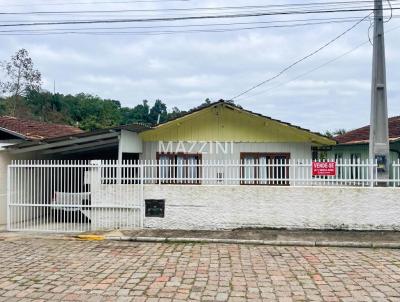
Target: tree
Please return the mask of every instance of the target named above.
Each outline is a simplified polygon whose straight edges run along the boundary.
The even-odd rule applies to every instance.
[[[332,133],[336,136],[345,134],[347,132],[346,129],[338,129],[336,130]]]
[[[172,112],[168,113],[167,121],[168,120],[172,120],[179,117],[180,116],[186,113],[186,111],[182,111],[178,108],[177,107],[173,107],[172,110]]]
[[[119,125],[121,122],[120,103],[117,101],[109,99],[101,99],[100,97],[82,93],[72,96],[68,94],[62,102],[64,107],[69,114],[72,121],[80,126],[79,127],[85,130],[93,130],[103,128],[113,127]]]
[[[325,131],[324,135],[330,138],[332,138],[336,136],[345,134],[347,131],[344,129],[339,129],[332,131],[326,130],[328,131]]]
[[[39,90],[41,83],[41,74],[38,70],[34,69],[34,65],[32,60],[29,55],[28,51],[25,49],[19,49],[9,62],[2,62],[1,66],[4,72],[5,72],[6,80],[0,83],[2,93],[10,96],[7,100],[8,113],[13,116],[16,115],[16,111],[18,103],[23,101],[23,97],[31,90]]]
[[[156,100],[152,108],[150,109],[149,116],[150,123],[153,124],[162,123],[166,121],[168,116],[167,107],[161,100]]]
[[[151,124],[151,122],[149,116],[150,109],[147,100],[143,100],[142,104],[140,104],[132,108],[125,107],[121,109],[122,115],[122,124],[141,123],[147,124]]]
[[[0,116],[6,114],[6,109],[5,102],[6,100],[4,98],[0,97]]]

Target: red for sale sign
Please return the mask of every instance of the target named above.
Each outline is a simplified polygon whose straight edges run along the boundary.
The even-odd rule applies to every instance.
[[[335,176],[336,174],[336,162],[313,162],[312,165],[312,175],[315,176]]]

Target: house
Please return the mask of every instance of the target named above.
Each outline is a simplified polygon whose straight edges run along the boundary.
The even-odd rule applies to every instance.
[[[226,196],[234,194],[236,199],[249,193],[270,196],[272,192],[259,188],[274,185],[284,186],[290,184],[292,175],[313,180],[310,175],[310,164],[316,149],[336,145],[334,140],[306,129],[244,109],[232,103],[221,100],[195,109],[174,119],[152,127],[139,124],[127,125],[94,131],[19,143],[5,147],[10,155],[28,158],[33,155],[42,159],[58,160],[47,164],[17,164],[12,167],[11,178],[16,180],[12,191],[10,213],[11,229],[82,231],[92,229],[123,227],[143,227],[146,213],[146,226],[175,225],[167,221],[173,217],[187,221],[187,211],[200,211],[199,207],[211,212],[197,218],[201,220],[206,216],[216,221],[214,208],[197,205],[183,205],[185,215],[173,214],[182,207],[174,207],[178,197],[186,196],[184,202],[191,202],[201,197],[205,204],[218,204],[215,196]],[[212,194],[215,185],[231,186],[243,193],[237,194],[228,187],[229,194]],[[289,159],[300,162],[296,170],[285,165]],[[231,216],[225,226],[236,226],[241,223]],[[28,192],[32,182],[41,192]],[[151,215],[164,216],[164,204],[166,219],[160,220]],[[244,225],[253,225],[253,218],[248,218]],[[140,164],[131,164],[131,160],[141,160]],[[82,162],[82,160],[98,160],[102,161]],[[123,165],[119,164],[125,160],[130,161]],[[198,221],[190,226],[199,226]],[[19,198],[28,194],[28,198]],[[256,212],[251,209],[248,214]]]
[[[218,101],[191,111],[184,115],[143,132],[140,136],[143,142],[143,152],[140,159],[149,160],[160,158],[178,159],[180,154],[184,154],[186,159],[191,154],[198,156],[195,160],[255,160],[264,158],[279,159],[284,158],[311,159],[313,148],[335,145],[335,141],[318,133],[266,116],[246,110],[230,102]]]
[[[69,125],[53,124],[37,121],[24,119],[8,116],[0,116],[0,147],[11,145],[26,141],[37,141],[50,138],[75,134],[84,132],[80,129]]]
[[[139,156],[142,152],[142,142],[138,135],[142,132],[151,128],[141,124],[132,124],[86,132],[80,132],[62,136],[43,139],[38,141],[28,141],[18,144],[6,147],[9,153],[14,155],[35,154],[43,159],[66,160],[139,160]]]
[[[398,187],[400,187],[400,165],[393,165],[397,170],[392,187],[375,189],[374,164],[347,164],[330,167],[328,162],[315,164],[312,160],[317,152],[336,148],[336,140],[294,125],[246,110],[230,102],[219,101],[198,108],[169,121],[152,127],[136,124],[23,142],[4,147],[9,157],[50,159],[52,162],[20,162],[10,166],[10,204],[8,210],[8,230],[83,232],[90,230],[125,228],[221,229],[226,228],[255,227],[380,230],[385,229],[399,229]],[[325,169],[329,174],[314,173],[314,167]]]
[[[41,159],[40,155],[33,153],[21,155],[11,154],[6,148],[26,142],[38,142],[44,139],[48,139],[61,136],[72,135],[84,132],[76,127],[65,125],[44,123],[44,122],[23,119],[7,116],[0,116],[0,227],[6,223],[6,199],[7,177],[7,167],[13,159]]]
[[[266,116],[246,110],[232,103],[221,100],[198,108],[174,119],[153,127],[137,124],[122,126],[90,132],[24,143],[8,147],[9,152],[13,154],[31,153],[54,156],[59,159],[99,159],[124,160],[139,160],[167,162],[196,163],[203,161],[241,161],[249,162],[276,161],[288,159],[311,159],[313,152],[316,148],[336,145],[334,140],[315,132]]]
[[[367,160],[369,157],[369,135],[370,127],[369,125],[344,133],[333,138],[339,143],[334,146],[327,153],[328,159],[345,160],[352,162],[356,162],[360,160]],[[389,162],[397,161],[400,157],[400,116],[388,118],[390,149],[390,157]]]

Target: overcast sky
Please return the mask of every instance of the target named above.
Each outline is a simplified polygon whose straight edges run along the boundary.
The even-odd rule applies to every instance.
[[[97,35],[89,34],[27,35],[12,34],[0,36],[0,60],[6,60],[20,48],[26,48],[30,52],[36,67],[42,72],[44,89],[53,90],[53,81],[56,81],[56,92],[73,94],[83,92],[118,100],[125,106],[133,107],[144,99],[151,101],[161,99],[171,108],[175,106],[186,110],[198,105],[206,98],[213,100],[229,99],[246,89],[272,76],[288,65],[321,46],[353,25],[356,21],[347,23],[325,24],[286,28],[266,28],[214,33],[196,32],[161,35],[137,35],[129,34]],[[317,131],[334,130],[339,128],[352,129],[369,123],[370,89],[372,46],[368,43],[345,56],[313,72],[309,71],[338,57],[368,40],[369,22],[364,22],[349,33],[321,52],[293,68],[282,76],[237,100],[238,104],[248,109]],[[193,0],[176,2],[166,0],[149,2],[122,0],[112,4],[97,2],[111,2],[104,0],[56,0],[16,1],[0,0],[0,12],[100,10],[182,8],[304,3],[309,1],[216,0],[212,1]],[[1,24],[9,24],[16,20],[21,22],[91,19],[217,14],[215,11],[177,12],[161,11],[142,12],[77,15],[33,15],[0,16]],[[386,35],[387,72],[389,115],[400,115],[400,27]],[[328,15],[243,18],[214,20],[180,21],[167,24],[176,25],[245,22],[263,22],[298,19],[359,16],[366,16],[366,12]],[[60,25],[51,28],[63,29],[90,28],[94,32],[101,27],[165,26],[165,23],[142,24]],[[395,17],[386,25],[386,31],[400,26],[400,19]],[[255,24],[228,26],[224,28],[255,27]],[[117,31],[146,31],[150,29],[117,29]],[[25,29],[44,30],[50,27],[24,27]],[[7,30],[16,28],[1,28]]]

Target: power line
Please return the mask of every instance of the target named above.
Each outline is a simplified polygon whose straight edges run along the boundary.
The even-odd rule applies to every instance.
[[[279,77],[287,71],[302,62],[313,56],[327,47],[345,35],[356,27],[362,22],[369,17],[372,13],[370,13],[362,19],[358,21],[352,26],[331,40],[322,46],[305,56],[286,67],[279,72],[275,75],[259,83],[231,98],[231,100],[233,100],[240,97],[269,82]]]
[[[387,23],[392,19],[393,15],[393,8],[391,2],[391,0],[387,0],[388,6],[389,4],[390,11],[390,15],[389,19],[384,22]]]
[[[360,48],[365,45],[369,43],[369,41],[365,41],[361,43],[357,45],[357,46],[335,58],[328,61],[318,66],[291,79],[285,82],[278,84],[263,91],[256,93],[250,95],[249,97],[252,97],[260,95],[268,92],[280,87],[288,84],[295,81],[296,80],[314,72],[346,56]]]
[[[114,31],[78,31],[71,29],[70,31],[54,32],[55,31],[50,32],[45,30],[33,32],[16,31],[5,33],[2,31],[0,31],[0,35],[23,35],[27,36],[54,35],[79,34],[84,35],[149,35],[147,36],[156,35],[165,35],[187,33],[216,33],[231,32],[249,30],[259,29],[278,28],[286,28],[301,27],[313,25],[335,24],[342,23],[354,22],[354,20],[344,20],[342,21],[329,21],[315,22],[294,24],[280,25],[260,26],[248,27],[228,28],[194,29],[188,30],[154,31],[122,31],[118,32]]]
[[[357,45],[353,48],[328,61],[313,68],[295,77],[288,80],[289,81],[282,82],[263,91],[256,93],[251,94],[249,97],[252,97],[267,93],[275,89],[286,85],[297,80],[298,79],[310,74],[332,63],[337,61],[346,56],[352,53],[369,43],[369,40],[361,43]],[[388,34],[396,30],[400,29],[400,25],[395,27],[389,30],[385,31],[385,34]]]
[[[53,3],[49,3],[49,1],[42,3],[36,3],[36,5],[43,6],[62,6],[81,5],[85,5],[108,4],[119,4],[142,3],[163,3],[184,2],[189,3],[194,0],[126,0],[124,1],[102,1],[80,2],[71,2]],[[327,3],[349,3],[350,2],[355,3],[359,3],[374,2],[370,0],[360,0],[358,1],[343,1],[329,2]],[[282,4],[281,6],[311,5],[318,4],[325,4],[326,2],[310,2],[312,3],[296,4]],[[21,7],[32,6],[32,4],[26,5],[28,4],[9,4],[5,5],[0,5],[0,7]]]
[[[250,17],[270,16],[283,15],[295,15],[318,14],[331,13],[350,12],[354,12],[373,11],[373,9],[340,9],[336,10],[331,10],[297,11],[268,12],[262,13],[231,14],[217,15],[188,16],[186,17],[147,18],[123,19],[114,19],[92,20],[69,21],[63,22],[37,22],[29,23],[7,24],[0,24],[0,27],[34,26],[51,25],[91,24],[118,23],[150,22],[163,22],[180,21],[193,20],[216,19],[241,18]],[[394,10],[400,9],[400,7],[391,8]]]
[[[352,18],[337,20],[333,19],[329,21],[311,22],[300,23],[281,25],[257,26],[251,27],[217,28],[196,29],[180,30],[148,31],[116,31],[114,30],[135,29],[174,28],[206,27],[211,26],[206,24],[192,25],[158,26],[118,27],[89,28],[53,29],[30,30],[26,29],[8,30],[0,31],[0,35],[8,36],[10,35],[33,36],[65,35],[69,34],[90,35],[138,35],[143,36],[180,34],[187,33],[220,33],[240,31],[259,29],[280,28],[289,28],[309,26],[315,25],[336,24],[353,22],[358,20],[361,18],[356,18]],[[214,24],[215,25],[220,25],[224,26],[231,25],[250,24],[276,23],[274,22],[245,22],[241,23],[236,23]],[[400,17],[399,15],[394,16],[395,18]]]
[[[48,2],[41,4],[36,4],[38,5],[49,6],[53,6],[74,5],[83,5],[104,4],[119,4],[140,3],[155,3],[176,2],[189,2],[193,0],[131,0],[129,1],[103,1],[85,2],[81,2],[59,3],[48,3]],[[32,4],[27,5],[27,4],[9,4],[5,5],[0,5],[0,7],[21,7],[32,6]]]
[[[338,19],[357,18],[355,17],[360,18],[363,16],[355,15],[354,16],[338,17],[328,17],[318,18],[296,19],[280,20],[265,22],[261,22],[259,23],[280,22],[288,22],[303,21],[324,20]],[[85,21],[87,20],[71,19],[57,19],[55,20],[41,20],[39,21],[49,23],[56,22],[64,22]],[[11,23],[20,23],[25,21],[26,23],[26,20],[21,20],[15,19],[17,20],[2,20],[3,24],[4,22]],[[187,26],[185,25],[168,25],[164,27],[174,27]],[[242,22],[242,24],[249,24],[254,22]],[[209,23],[210,26],[211,25],[218,25],[218,23]],[[206,23],[201,23],[201,25],[207,26],[208,24]],[[165,26],[158,25],[158,27],[163,27]]]
[[[67,31],[102,30],[115,30],[138,29],[162,29],[191,28],[195,28],[214,27],[221,27],[241,25],[258,25],[267,24],[271,25],[276,24],[288,24],[288,27],[295,26],[301,22],[309,24],[322,24],[322,22],[328,22],[330,21],[336,23],[349,22],[353,22],[362,19],[362,17],[354,16],[348,17],[324,18],[296,19],[288,20],[264,21],[242,22],[217,23],[199,24],[189,24],[167,25],[145,26],[133,26],[111,27],[96,27],[90,28],[86,27],[76,28],[64,28],[42,29],[22,29],[0,30],[0,33],[27,32],[37,32],[60,31]],[[399,15],[393,16],[398,18]]]
[[[203,7],[181,8],[170,8],[148,9],[130,9],[108,10],[85,10],[63,11],[39,11],[17,12],[0,12],[0,15],[28,15],[32,14],[36,15],[55,14],[77,14],[100,13],[116,13],[139,12],[153,12],[176,11],[199,11],[222,10],[261,9],[282,8],[291,8],[314,7],[341,6],[345,5],[350,6],[359,5],[367,3],[374,3],[370,0],[364,0],[362,1],[356,1],[326,2],[324,3],[318,2],[299,4],[291,4],[269,5],[254,5],[234,6],[212,7]]]

